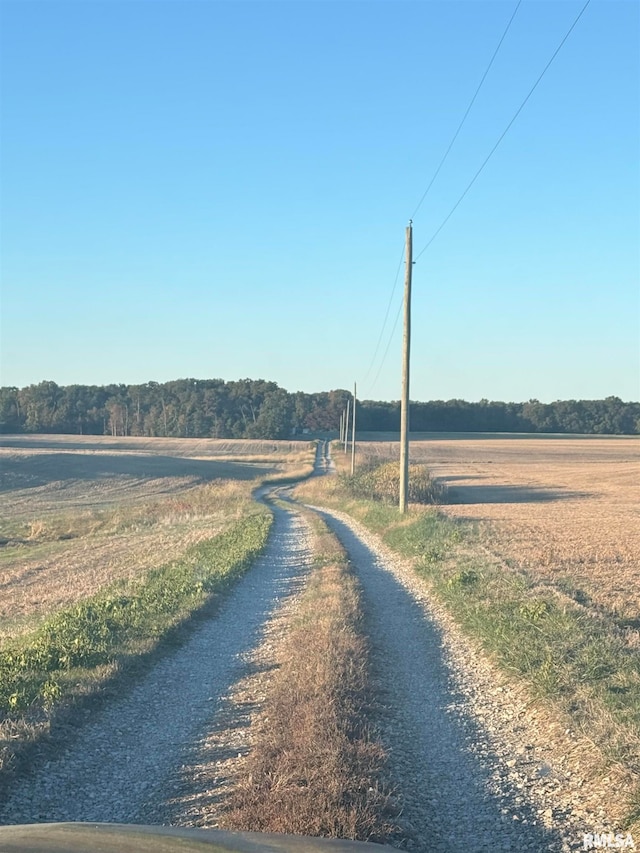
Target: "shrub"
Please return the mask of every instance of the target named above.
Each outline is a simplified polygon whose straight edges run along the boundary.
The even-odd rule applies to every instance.
[[[353,475],[347,474],[340,474],[339,478],[342,488],[355,498],[374,500],[386,503],[398,503],[399,497],[399,467],[397,462],[370,462],[361,466]],[[421,465],[409,465],[408,499],[410,503],[431,504],[436,503],[442,492],[431,479],[425,466]]]

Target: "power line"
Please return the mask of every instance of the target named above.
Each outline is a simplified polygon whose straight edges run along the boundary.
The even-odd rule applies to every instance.
[[[471,110],[507,34],[523,0],[518,0],[515,8],[499,41],[470,102],[445,152],[415,210],[411,217],[412,220],[422,205],[445,162]],[[394,297],[404,256],[404,246],[403,246],[389,301],[382,326],[371,361],[364,378],[365,383],[371,372],[377,357],[386,327]],[[375,386],[383,365],[400,316],[400,309],[397,314],[391,334],[377,374],[371,387]]]
[[[427,243],[416,256],[416,262],[433,242],[442,230],[465,197],[497,149],[524,107],[567,40],[588,6],[592,0],[587,0],[541,73],[501,135],[460,197]]]
[[[480,91],[497,55],[509,30],[522,1],[523,0],[519,0],[511,16],[496,48],[486,69],[454,135],[425,191],[410,218],[413,220],[428,194],[451,150],[463,126]]]
[[[387,357],[398,323],[403,305],[402,301],[401,301],[398,308],[395,319],[388,342],[377,372],[372,384],[371,388],[375,387]]]
[[[414,263],[429,247],[440,233],[473,185],[497,149],[551,65],[567,40],[591,1],[587,0],[584,5],[518,109],[462,194],[428,242],[421,250],[415,258]],[[519,1],[504,33],[464,117],[431,182],[424,194],[416,210],[417,211],[426,196],[459,132],[502,43],[520,5]],[[397,326],[402,308],[402,302],[398,309],[390,336],[377,372],[371,387],[373,388],[377,382],[387,357]],[[402,262],[401,258],[383,325],[376,348],[376,352],[367,372],[368,376],[375,361],[375,356],[378,352],[395,292]]]
[[[404,255],[404,246],[403,246],[398,266],[394,280],[391,295],[387,307],[384,319],[374,353],[362,383],[365,383],[370,374],[376,359],[386,326],[396,289]]]

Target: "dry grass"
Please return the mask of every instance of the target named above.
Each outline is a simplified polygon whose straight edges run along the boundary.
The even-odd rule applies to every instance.
[[[476,522],[484,546],[494,555],[546,585],[558,588],[594,610],[602,609],[615,616],[633,632],[640,628],[640,439],[621,437],[507,437],[501,436],[457,437],[412,441],[410,461],[426,464],[431,475],[447,489],[441,508],[448,516]],[[386,441],[361,444],[362,453],[385,456],[397,454],[397,445]]]
[[[4,437],[0,449],[0,517],[5,521],[56,513],[63,509],[91,509],[111,504],[134,503],[158,495],[163,495],[217,479],[253,480],[297,468],[308,459],[311,451],[309,442],[220,440],[212,439],[180,439],[114,438],[87,436],[30,436]]]
[[[383,815],[387,800],[376,783],[385,756],[381,746],[372,738],[366,722],[370,695],[367,643],[362,632],[358,584],[349,571],[344,552],[326,529],[320,535],[321,563],[312,576],[301,603],[300,610],[279,657],[279,667],[257,728],[256,744],[243,769],[231,799],[230,807],[221,821],[224,828],[380,841],[387,839],[392,829]]]
[[[288,475],[310,459],[309,442],[279,442],[145,439],[51,436],[7,437],[0,450],[0,640],[30,630],[43,618],[63,606],[82,600],[113,580],[137,576],[162,563],[176,559],[190,547],[217,534],[247,512],[256,479]]]
[[[70,513],[48,522],[31,522],[31,532],[27,540],[12,547],[5,546],[0,553],[0,638],[23,632],[54,611],[92,595],[105,585],[119,579],[131,579],[160,564],[175,560],[190,547],[215,535],[246,513],[250,502],[250,487],[247,483],[218,481],[151,503],[100,511],[86,511],[78,515]],[[54,538],[58,529],[75,531]]]

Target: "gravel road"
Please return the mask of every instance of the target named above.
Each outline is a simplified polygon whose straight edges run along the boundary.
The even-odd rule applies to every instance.
[[[216,715],[224,713],[225,695],[244,672],[246,658],[260,641],[261,632],[279,606],[301,586],[311,563],[310,534],[301,515],[276,509],[274,525],[266,551],[226,598],[215,616],[197,628],[184,646],[158,663],[123,699],[109,703],[92,721],[83,727],[74,743],[64,753],[22,780],[0,808],[0,824],[64,821],[147,823],[154,817],[161,819],[167,795],[167,780],[174,779],[187,758],[191,745],[198,742],[216,723]]]
[[[331,510],[317,508],[346,548],[361,580],[380,696],[380,732],[390,751],[389,773],[402,807],[403,847],[412,851],[546,851],[555,852],[582,849],[582,832],[593,831],[605,817],[580,808],[580,780],[564,777],[541,748],[541,736],[528,727],[526,703],[491,681],[492,673],[433,602],[412,569],[350,517]],[[156,665],[137,686],[119,700],[110,702],[80,730],[76,741],[64,753],[22,780],[0,809],[0,823],[71,821],[215,825],[215,810],[224,797],[232,760],[242,739],[225,735],[231,695],[265,642],[268,630],[303,584],[311,563],[311,533],[293,504],[289,512],[276,506],[274,528],[265,554],[230,593],[215,616],[197,628],[184,646]],[[217,751],[203,776],[188,772],[207,737]],[[318,474],[332,470],[326,445],[317,452]],[[188,806],[171,806],[184,791],[185,774],[189,776]],[[220,765],[222,775],[210,772]]]

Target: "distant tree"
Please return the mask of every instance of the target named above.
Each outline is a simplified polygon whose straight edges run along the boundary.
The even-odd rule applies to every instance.
[[[17,433],[22,432],[24,425],[24,419],[21,414],[21,410],[19,398],[19,392],[17,387],[2,387],[0,390],[0,433]]]
[[[128,435],[240,438],[246,437],[283,438],[296,429],[335,431],[352,392],[342,389],[310,394],[300,392],[291,395],[272,381],[246,379],[230,382],[220,379],[200,380],[187,378],[165,383],[149,382],[141,385],[59,386],[54,381],[46,381],[23,388],[7,387],[0,389],[0,432],[47,432]],[[504,403],[484,399],[474,404],[460,399],[410,403],[411,431],[475,432],[483,431],[609,434],[638,434],[640,430],[640,402],[623,402],[619,397],[611,396],[603,400],[567,400],[545,404],[534,399],[524,403]],[[358,429],[362,431],[397,431],[399,427],[399,402],[358,401]]]
[[[293,402],[289,394],[282,389],[277,389],[266,396],[261,405],[256,420],[248,426],[246,433],[248,438],[280,439],[286,438],[291,434],[293,422]]]
[[[64,431],[64,420],[63,403],[65,396],[64,390],[52,381],[44,381],[36,385],[31,385],[19,391],[19,399],[20,405],[25,414],[25,430],[29,432],[53,432]]]

